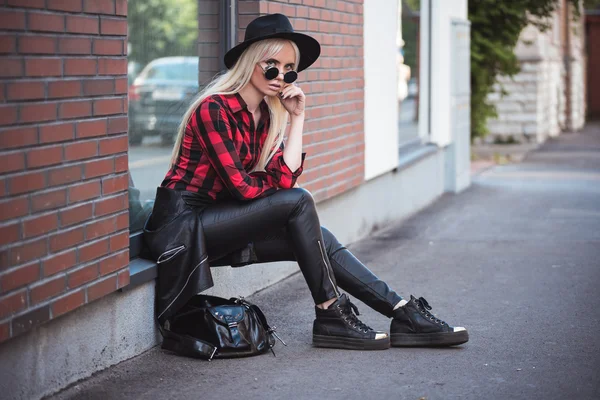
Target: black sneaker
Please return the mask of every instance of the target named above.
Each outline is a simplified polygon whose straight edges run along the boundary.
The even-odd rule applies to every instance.
[[[391,345],[397,347],[424,346],[449,346],[463,344],[469,340],[469,336],[466,329],[461,327],[451,327],[445,322],[435,317],[430,311],[432,308],[423,297],[417,299],[411,295],[411,299],[408,303],[394,311],[395,313],[391,323]]]
[[[390,339],[388,333],[375,331],[360,321],[356,315],[359,315],[357,307],[351,303],[348,297],[344,293],[327,309],[320,309],[315,306],[316,318],[313,325],[313,346],[320,347],[362,350],[377,350],[388,349],[390,346]]]

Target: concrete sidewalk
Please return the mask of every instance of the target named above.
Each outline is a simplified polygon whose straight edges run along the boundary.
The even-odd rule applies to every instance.
[[[311,329],[314,316],[310,296],[300,273],[250,298],[262,307],[289,347],[275,346],[277,358],[269,354],[246,359],[203,361],[174,356],[156,348],[136,358],[120,364],[58,394],[56,399],[155,399],[276,399],[386,399],[390,398],[425,399],[467,398],[472,399],[600,399],[600,189],[600,125],[590,125],[583,133],[562,135],[529,154],[522,163],[491,168],[476,175],[471,188],[458,195],[445,195],[427,209],[409,219],[395,224],[350,247],[357,256],[401,294],[426,297],[438,317],[469,329],[471,341],[463,346],[446,349],[393,349],[371,352],[319,349],[311,347]],[[363,321],[378,329],[389,330],[389,321],[357,301]]]

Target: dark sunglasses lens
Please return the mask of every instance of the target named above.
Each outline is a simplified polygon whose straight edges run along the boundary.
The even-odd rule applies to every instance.
[[[276,78],[279,74],[279,72],[277,68],[275,67],[271,67],[265,71],[265,78],[269,80],[272,80]]]
[[[284,81],[287,83],[293,83],[295,80],[296,82],[297,76],[298,76],[296,71],[288,71],[284,76]]]

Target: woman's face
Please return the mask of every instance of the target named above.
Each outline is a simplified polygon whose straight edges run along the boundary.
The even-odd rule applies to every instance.
[[[277,96],[280,91],[288,85],[283,79],[283,74],[295,69],[295,52],[291,44],[286,42],[281,50],[276,55],[269,59],[263,61],[256,65],[253,73],[250,82],[259,92],[266,96]],[[264,70],[272,66],[276,67],[280,73],[274,80],[267,80],[264,75]]]

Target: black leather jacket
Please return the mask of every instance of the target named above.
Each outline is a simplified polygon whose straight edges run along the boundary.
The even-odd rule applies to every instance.
[[[201,220],[202,211],[208,203],[204,197],[192,192],[180,191],[159,187],[157,193],[153,210],[144,228],[144,241],[151,256],[157,263],[156,302],[156,315],[161,326],[195,295],[213,286],[213,280],[210,270],[209,259],[206,249]],[[244,249],[236,252],[235,258],[239,266],[250,262],[251,253]]]

